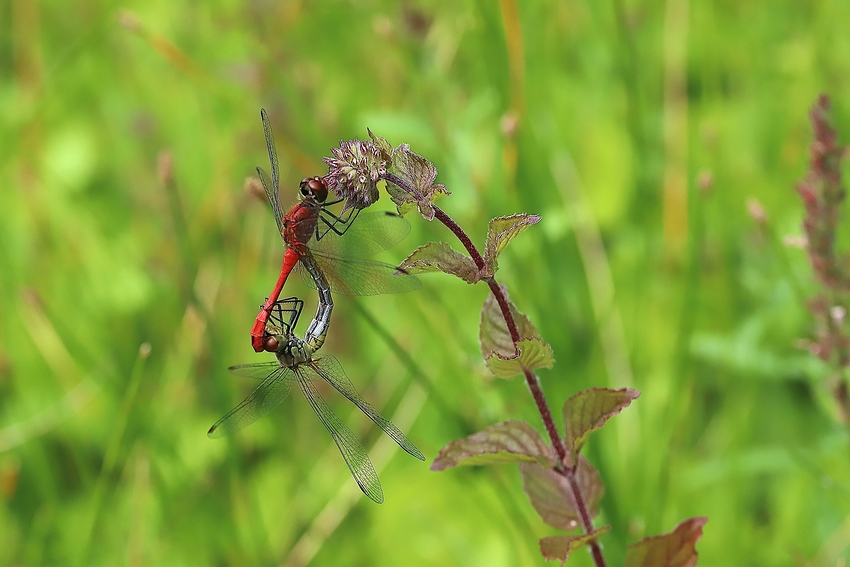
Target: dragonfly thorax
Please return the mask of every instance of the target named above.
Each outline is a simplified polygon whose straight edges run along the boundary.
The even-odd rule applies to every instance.
[[[295,336],[286,337],[280,336],[277,338],[279,347],[275,353],[278,360],[281,365],[286,367],[290,367],[310,361],[312,356],[312,349],[302,340]]]

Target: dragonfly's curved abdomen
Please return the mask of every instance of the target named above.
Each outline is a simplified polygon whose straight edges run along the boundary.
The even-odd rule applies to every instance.
[[[313,352],[319,350],[324,343],[328,333],[333,306],[333,301],[329,284],[323,272],[319,267],[310,251],[306,250],[300,257],[300,261],[311,277],[319,295],[319,300],[316,314],[309,326],[305,335],[304,340]]]

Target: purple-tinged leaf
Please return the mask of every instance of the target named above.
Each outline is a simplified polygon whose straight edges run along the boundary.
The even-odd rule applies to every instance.
[[[523,368],[530,370],[543,367],[551,367],[554,362],[554,357],[551,347],[543,341],[526,315],[520,312],[511,301],[506,302],[516,324],[520,341],[515,347],[496,296],[492,292],[483,305],[479,333],[482,354],[491,372],[499,378],[510,378],[523,372]],[[507,289],[501,285],[502,292],[507,296]]]
[[[492,425],[466,438],[453,441],[442,449],[431,466],[431,470],[438,471],[457,466],[533,462],[550,467],[557,461],[552,448],[545,444],[536,430],[526,422],[512,420]]]
[[[509,216],[493,218],[489,223],[484,256],[485,266],[485,276],[489,277],[495,274],[498,268],[497,257],[510,242],[514,238],[530,226],[540,221],[540,216],[525,213],[521,213]]]
[[[523,373],[527,370],[533,370],[539,368],[551,368],[554,363],[554,356],[551,346],[544,342],[539,338],[533,338],[520,341],[517,345],[520,355],[504,356],[498,353],[492,353],[489,357],[485,357],[485,361],[488,368],[494,376],[507,379]]]
[[[403,260],[399,267],[411,273],[419,273],[439,271],[456,276],[471,284],[480,280],[480,276],[472,259],[452,249],[450,245],[442,242],[429,242],[413,251],[408,257]]]
[[[411,151],[408,144],[402,144],[392,150],[390,172],[401,179],[412,189],[411,193],[387,179],[387,190],[400,213],[404,214],[415,205],[426,220],[433,220],[435,212],[432,203],[435,199],[451,193],[441,184],[434,184],[437,174],[437,168],[425,158]]]
[[[523,487],[533,506],[544,522],[558,529],[571,530],[579,525],[579,515],[567,478],[553,469],[544,467],[535,463],[524,463],[520,465]],[[580,492],[592,516],[598,514],[598,508],[604,489],[598,471],[588,463],[584,457],[580,457],[575,473]]]
[[[479,335],[481,350],[485,358],[492,354],[497,353],[507,357],[516,355],[517,353],[498,301],[495,295],[491,292],[482,307]],[[537,331],[526,315],[520,312],[508,298],[508,307],[515,321],[520,339],[537,337]],[[502,292],[507,296],[507,289],[501,285]]]
[[[641,394],[638,390],[629,388],[615,389],[599,388],[591,388],[573,395],[563,406],[563,415],[566,431],[566,442],[568,450],[574,455],[578,454],[592,431],[601,428],[605,422],[626,407]]]
[[[542,538],[539,543],[541,553],[546,560],[560,560],[562,565],[566,562],[569,554],[581,548],[610,530],[610,526],[605,526],[590,533],[572,536],[570,535],[554,536]]]
[[[680,523],[673,532],[657,536],[646,538],[628,547],[625,562],[625,567],[692,567],[697,564],[698,556],[695,545],[702,535],[702,529],[708,518],[698,517],[686,520]]]

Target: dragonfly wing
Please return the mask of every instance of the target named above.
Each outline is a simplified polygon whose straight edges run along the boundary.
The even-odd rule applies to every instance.
[[[210,438],[217,438],[232,434],[247,426],[268,413],[280,404],[289,394],[293,379],[292,371],[288,368],[277,366],[250,395],[237,406],[214,424],[207,433]]]
[[[229,367],[228,370],[240,376],[241,376],[263,380],[269,376],[274,371],[281,368],[277,362],[266,362],[264,363],[260,363],[237,365]]]
[[[329,230],[322,238],[311,243],[311,248],[333,255],[345,257],[354,256],[364,257],[376,254],[395,245],[406,237],[410,230],[410,224],[399,215],[389,212],[361,212],[345,230],[343,236]],[[326,221],[321,215],[329,213],[323,210],[320,214],[321,221]]]
[[[258,168],[267,196],[272,206],[279,229],[282,233],[282,223],[283,213],[281,209],[279,198],[279,178],[280,170],[278,158],[271,125],[268,115],[265,109],[261,109],[261,116],[269,157],[271,169],[271,184],[268,183],[268,176]]]
[[[320,376],[354,404],[399,445],[406,452],[420,460],[424,461],[425,457],[411,441],[388,419],[381,415],[376,408],[362,398],[348,378],[339,362],[331,356],[316,357],[309,363],[312,369]]]
[[[261,168],[257,167],[258,174],[266,193],[269,202],[272,208],[279,233],[283,233],[283,223],[282,219],[283,213],[278,196],[273,187],[272,182],[269,178],[267,173]]]
[[[384,294],[406,293],[421,288],[421,281],[414,276],[399,270],[392,265],[377,261],[337,256],[315,251],[313,255],[328,281],[332,290],[339,293],[350,295],[366,296]],[[308,282],[315,287],[306,270],[304,270]]]
[[[313,370],[308,366],[300,365],[294,369],[298,376],[298,383],[304,395],[314,411],[331,435],[359,487],[369,498],[377,503],[383,502],[383,492],[376,471],[361,442],[347,426],[335,415],[317,390],[310,375]]]

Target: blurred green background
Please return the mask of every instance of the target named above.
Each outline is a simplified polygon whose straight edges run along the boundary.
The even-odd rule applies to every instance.
[[[643,396],[591,440],[586,453],[607,484],[598,525],[613,525],[602,541],[610,565],[621,564],[626,543],[671,529],[688,516],[710,517],[698,547],[702,565],[836,565],[847,558],[850,539],[850,442],[827,393],[827,370],[797,345],[814,329],[805,301],[816,292],[804,252],[783,242],[800,234],[801,206],[793,187],[807,168],[808,110],[820,91],[833,94],[836,122],[850,141],[850,4],[843,2],[622,1],[498,2],[142,2],[10,0],[0,6],[0,565],[541,565],[537,539],[555,532],[539,520],[522,493],[516,467],[468,468],[435,473],[402,452],[347,402],[329,394],[332,406],[366,443],[380,473],[387,501],[379,507],[360,494],[330,439],[300,395],[232,439],[209,440],[205,430],[252,389],[251,380],[228,375],[227,365],[266,359],[252,352],[247,336],[257,308],[274,283],[283,249],[267,205],[246,187],[256,165],[268,166],[258,109],[269,109],[281,159],[284,208],[294,202],[298,179],[327,172],[320,159],[341,139],[365,136],[366,127],[433,160],[452,195],[439,203],[482,244],[488,218],[523,211],[540,214],[543,221],[517,239],[502,257],[498,277],[554,348],[557,363],[540,377],[556,418],[568,396],[590,386],[637,387]],[[415,295],[338,298],[328,345],[362,393],[405,431],[430,460],[447,442],[504,419],[524,419],[543,430],[524,382],[489,379],[478,350],[477,323],[487,289],[434,274]],[[443,226],[411,216],[412,235],[383,258],[395,262],[427,240],[452,240]],[[314,296],[299,280],[286,289],[308,299],[309,314]],[[171,191],[160,177],[169,155],[174,166]],[[570,564],[590,565],[583,551]]]

